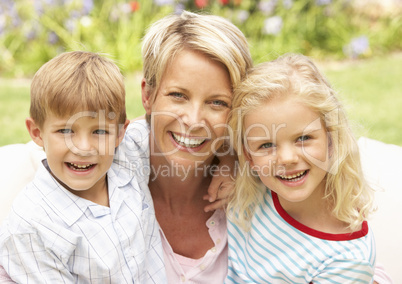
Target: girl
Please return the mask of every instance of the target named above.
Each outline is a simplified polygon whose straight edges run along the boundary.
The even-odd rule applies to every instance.
[[[226,283],[372,283],[375,262],[375,244],[372,233],[365,220],[372,208],[371,190],[363,179],[358,148],[347,122],[344,111],[333,90],[319,70],[308,58],[301,55],[286,55],[272,62],[261,64],[250,71],[247,77],[234,93],[233,110],[229,124],[234,133],[234,147],[238,154],[241,174],[237,175],[235,193],[229,205],[229,270]]]

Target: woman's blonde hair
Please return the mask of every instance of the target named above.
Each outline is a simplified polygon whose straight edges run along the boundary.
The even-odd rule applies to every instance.
[[[338,220],[348,223],[350,229],[355,230],[359,229],[363,221],[372,210],[372,191],[364,180],[360,160],[358,145],[352,133],[343,108],[334,91],[326,79],[311,60],[302,55],[288,54],[273,61],[261,64],[250,70],[246,78],[234,91],[233,109],[230,115],[229,127],[233,132],[233,145],[239,156],[239,165],[241,174],[237,174],[235,192],[229,204],[228,212],[236,212],[236,214],[229,214],[232,219],[244,228],[248,230],[248,222],[266,190],[266,188],[257,175],[253,172],[243,153],[244,149],[245,136],[244,122],[245,116],[262,105],[277,97],[288,96],[294,97],[303,104],[319,114],[329,136],[330,158],[330,167],[326,176],[325,198],[332,207],[333,214]]]
[[[46,63],[38,70],[33,78],[31,86],[31,96],[30,115],[38,126],[42,126],[49,112],[61,117],[74,114],[78,111],[85,110],[97,112],[103,110],[107,112],[110,119],[117,119],[118,124],[124,124],[126,119],[124,78],[116,64],[111,60],[92,52],[76,51],[64,53],[52,59]]]
[[[154,100],[165,70],[175,56],[183,50],[187,49],[199,52],[218,62],[222,63],[227,69],[233,87],[237,85],[244,77],[248,68],[252,67],[252,61],[247,41],[242,32],[233,24],[227,20],[219,16],[198,14],[192,13],[184,10],[181,15],[169,15],[154,23],[148,30],[143,40],[142,50],[143,64],[143,75],[150,92],[151,100]]]

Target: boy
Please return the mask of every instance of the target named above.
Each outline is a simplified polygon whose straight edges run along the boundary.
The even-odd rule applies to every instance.
[[[30,116],[26,121],[27,128],[34,142],[44,148],[47,159],[43,160],[35,178],[15,200],[10,215],[1,228],[0,239],[0,263],[15,282],[22,283],[166,283],[161,244],[151,198],[139,189],[138,183],[127,171],[113,163],[114,150],[121,142],[129,122],[126,118],[124,79],[114,62],[93,53],[76,51],[62,54],[43,65],[35,75],[32,82]]]

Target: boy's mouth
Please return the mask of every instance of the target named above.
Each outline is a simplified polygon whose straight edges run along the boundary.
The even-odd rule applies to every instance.
[[[71,169],[77,171],[85,171],[90,169],[96,165],[94,164],[77,164],[68,162],[64,163]]]

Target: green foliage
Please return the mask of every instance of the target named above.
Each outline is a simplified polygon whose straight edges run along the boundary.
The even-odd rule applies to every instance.
[[[141,69],[141,40],[147,27],[156,20],[170,13],[179,13],[183,9],[219,15],[228,19],[238,26],[245,34],[249,41],[255,62],[259,62],[271,59],[284,52],[298,52],[318,58],[329,57],[336,58],[353,57],[366,57],[379,53],[402,49],[402,22],[401,13],[392,16],[384,14],[376,15],[355,9],[349,0],[143,0],[136,1],[122,0],[24,0],[16,1],[2,0],[0,4],[0,76],[30,76],[44,63],[63,51],[78,50],[88,50],[110,54],[117,62],[125,73]]]
[[[349,60],[345,62],[318,62],[334,87],[339,93],[346,106],[349,117],[355,127],[355,133],[359,136],[364,136],[385,142],[402,146],[402,113],[400,109],[402,98],[400,94],[400,79],[402,75],[402,53],[389,56],[384,56],[361,60]],[[0,136],[0,146],[13,143],[27,143],[30,139],[28,133],[25,128],[24,119],[29,116],[29,88],[30,80],[12,79],[0,79],[0,128],[3,132]],[[143,115],[144,111],[141,103],[140,86],[141,74],[137,73],[133,75],[126,75],[127,105],[127,114],[130,119]]]

